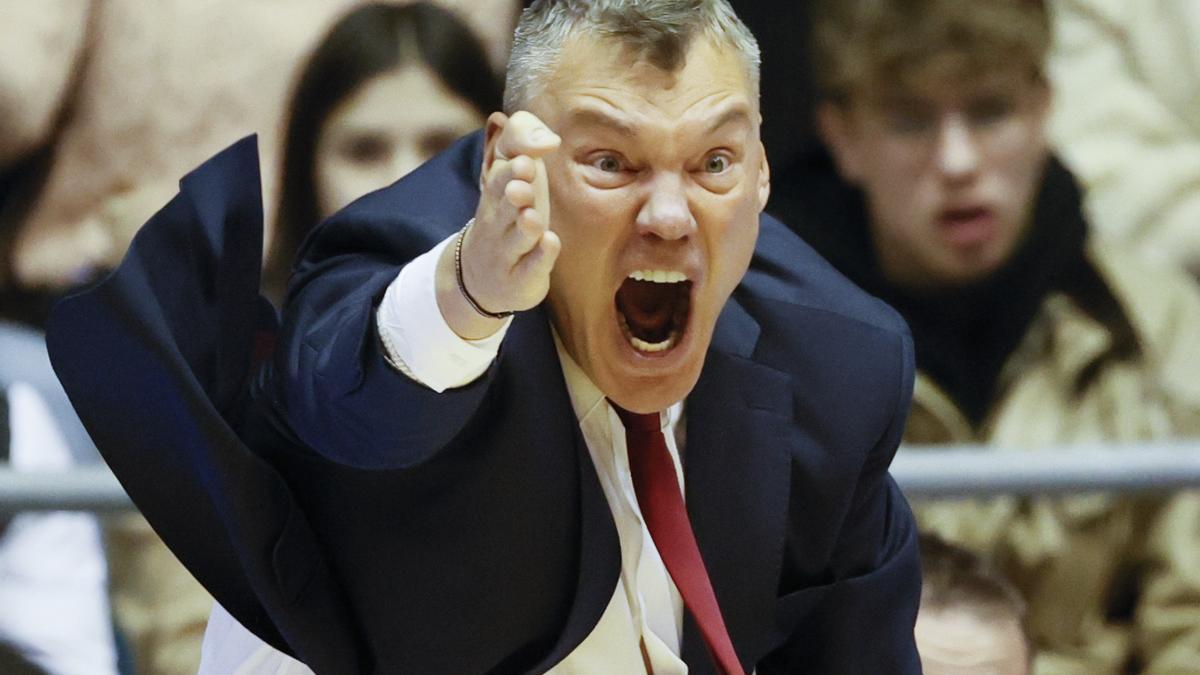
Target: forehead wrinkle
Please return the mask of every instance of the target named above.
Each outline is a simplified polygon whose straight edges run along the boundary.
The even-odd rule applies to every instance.
[[[628,138],[635,138],[638,134],[634,124],[604,110],[593,104],[574,108],[567,114],[566,127],[583,127],[598,126],[608,129]]]
[[[609,47],[613,39],[588,35],[574,35],[565,42],[543,89],[544,94],[555,92],[569,96],[573,93],[612,92],[621,97],[631,97],[650,106],[661,108],[664,103],[679,110],[679,101],[695,95],[698,88],[702,91],[700,98],[724,94],[740,93],[757,104],[752,84],[737,55],[730,53],[725,45],[706,38],[691,41],[684,60],[677,69],[665,70],[627,50],[619,42]],[[695,102],[685,104],[676,116],[681,116]],[[610,104],[613,100],[598,96]]]

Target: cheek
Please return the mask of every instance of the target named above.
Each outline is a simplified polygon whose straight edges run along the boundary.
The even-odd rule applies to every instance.
[[[595,313],[598,307],[611,302],[612,297],[605,297],[611,256],[609,252],[613,244],[609,226],[603,222],[603,215],[573,200],[570,204],[555,204],[552,199],[551,214],[551,228],[559,236],[562,246],[551,274],[551,285],[549,293],[558,313],[566,315],[577,325],[584,317]]]
[[[564,173],[558,181],[552,177],[550,181],[550,228],[558,234],[563,245],[559,260],[567,259],[592,269],[599,269],[612,255],[635,221],[638,201],[631,193],[631,188],[599,189],[586,183],[579,174]],[[548,165],[547,169],[552,172],[553,168]]]
[[[720,259],[724,266],[720,273],[723,278],[721,285],[722,303],[728,297],[741,281],[745,274],[753,257],[758,231],[757,218],[752,222],[746,222],[740,223],[733,227],[727,238],[727,244],[722,253]]]
[[[927,189],[923,189],[917,182],[906,180],[893,181],[885,177],[866,186],[872,219],[875,223],[884,223],[895,232],[905,232],[919,229],[920,223],[926,219],[927,209],[925,205],[930,200]]]
[[[760,211],[756,200],[749,196],[744,195],[737,198],[714,197],[694,201],[693,208],[706,241],[707,254],[714,277],[713,291],[721,296],[719,300],[724,300],[740,282],[752,258],[757,238]]]
[[[1002,174],[1005,182],[1003,188],[1014,202],[1019,202],[1018,206],[1022,206],[1033,198],[1042,175],[1042,167],[1046,157],[1046,151],[1043,145],[1031,144],[1002,159],[1003,163]]]
[[[324,213],[322,215],[326,217],[371,189],[372,173],[357,166],[338,159],[332,159],[322,164],[318,169],[316,176],[316,184],[318,200]]]
[[[347,181],[343,167],[338,166],[336,160],[324,160],[318,164],[314,177],[315,195],[322,217],[327,217],[343,205],[345,186]]]
[[[889,148],[885,144],[864,170],[862,187],[871,202],[879,209],[892,214],[906,213],[915,209],[922,196],[937,180],[936,176],[921,162],[902,149]]]
[[[336,150],[333,142],[324,131],[319,137],[313,159],[312,177],[315,194],[314,198],[323,219],[341,207],[342,187],[346,181],[344,176],[347,171],[344,159]]]

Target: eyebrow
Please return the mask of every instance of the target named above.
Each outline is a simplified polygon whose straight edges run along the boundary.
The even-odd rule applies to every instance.
[[[623,136],[631,138],[635,137],[637,133],[633,125],[596,108],[584,108],[572,112],[568,120],[568,126],[601,126],[614,131]]]
[[[608,128],[623,136],[632,138],[637,136],[637,131],[633,125],[606,112],[592,108],[585,108],[574,111],[569,117],[568,125],[593,125]],[[746,106],[742,104],[737,104],[723,112],[705,131],[706,134],[711,134],[728,124],[735,122],[741,122],[750,123],[750,114]]]
[[[710,134],[715,132],[726,125],[735,122],[750,123],[750,114],[746,106],[742,104],[737,104],[724,112],[713,124],[709,126],[705,133]]]

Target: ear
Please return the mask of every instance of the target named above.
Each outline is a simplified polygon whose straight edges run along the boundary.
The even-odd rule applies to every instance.
[[[765,210],[770,196],[770,165],[766,154],[765,147],[760,140],[760,151],[761,161],[757,186],[759,202],[759,211]]]
[[[498,140],[508,121],[508,116],[501,112],[494,112],[488,117],[485,127],[485,139],[480,176],[480,187],[481,193],[488,176],[497,158],[496,151]]]
[[[827,101],[819,104],[816,111],[816,118],[818,133],[830,151],[839,171],[844,179],[851,183],[858,182],[861,178],[861,153],[854,121],[849,110],[844,106]]]

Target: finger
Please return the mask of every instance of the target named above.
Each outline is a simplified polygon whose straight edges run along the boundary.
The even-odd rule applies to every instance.
[[[476,229],[483,238],[494,241],[499,237],[503,237],[507,231],[515,227],[515,223],[520,207],[514,205],[508,195],[508,186],[514,183],[511,179],[511,173],[505,165],[494,170],[483,187],[483,194],[476,212],[477,224]],[[519,187],[517,197],[522,197]]]
[[[514,179],[531,182],[536,178],[537,173],[535,160],[527,155],[519,155],[512,158],[509,165],[509,169]]]
[[[531,278],[535,278],[549,275],[556,261],[561,249],[561,241],[555,232],[546,231],[539,239],[536,245],[518,261],[515,271],[520,275]]]
[[[533,208],[525,208],[520,211],[516,219],[515,235],[520,255],[526,253],[536,246],[541,237],[548,229],[548,224],[537,210]]]
[[[509,204],[519,210],[534,206],[535,199],[534,188],[529,182],[514,179],[507,183],[505,189],[505,197]]]
[[[538,167],[535,163],[540,161],[526,155],[518,155],[514,157],[496,157],[492,162],[492,167],[488,170],[486,180],[490,181],[502,174],[508,180],[523,180],[530,183],[538,177]]]
[[[539,158],[534,161],[534,171],[535,175],[532,181],[532,185],[534,197],[534,206],[548,224],[550,221],[550,209],[549,186],[547,171],[544,160]]]
[[[494,162],[491,170],[486,178],[484,189],[485,194],[491,197],[498,198],[503,197],[508,183],[512,181],[512,162],[504,160],[498,160]]]
[[[500,158],[514,158],[520,155],[527,155],[533,158],[540,158],[558,147],[562,140],[534,115],[526,111],[518,111],[509,118],[497,141],[496,152]]]

